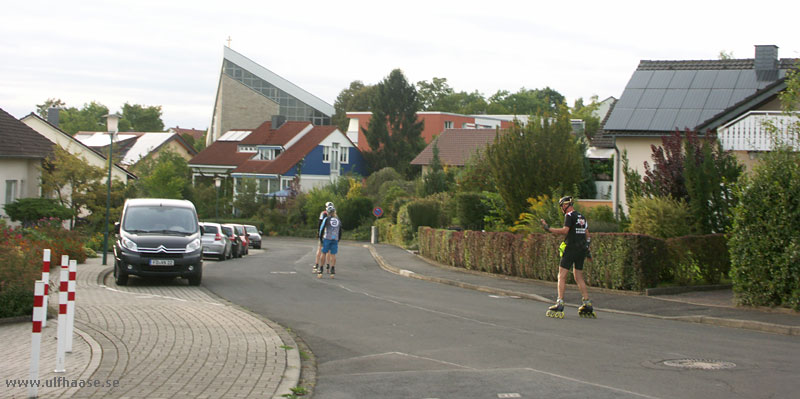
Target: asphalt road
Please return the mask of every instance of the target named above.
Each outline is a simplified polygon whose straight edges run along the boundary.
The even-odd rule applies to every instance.
[[[335,279],[318,279],[311,273],[316,247],[316,240],[266,238],[263,251],[252,251],[250,256],[232,261],[205,263],[203,285],[223,297],[292,329],[306,342],[318,360],[314,398],[662,398],[795,398],[799,387],[800,341],[797,337],[600,312],[598,319],[583,319],[572,313],[562,320],[545,317],[547,304],[493,295],[394,275],[381,270],[363,244],[341,242]],[[714,367],[719,369],[692,369],[685,366]]]

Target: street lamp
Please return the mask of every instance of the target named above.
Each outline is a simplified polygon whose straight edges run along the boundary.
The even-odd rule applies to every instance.
[[[218,213],[218,211],[219,189],[221,185],[221,181],[222,181],[220,177],[215,177],[214,179],[216,191],[215,215],[216,222],[219,222]]]
[[[108,162],[107,199],[106,209],[104,238],[103,249],[103,259],[102,264],[107,265],[108,240],[109,230],[110,206],[112,170],[113,139],[118,129],[118,125],[121,115],[115,113],[104,116],[107,118],[107,128],[110,139]]]

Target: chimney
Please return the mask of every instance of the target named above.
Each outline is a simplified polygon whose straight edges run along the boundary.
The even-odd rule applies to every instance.
[[[282,126],[285,122],[286,121],[286,117],[281,115],[273,115],[271,118],[271,129],[276,130]]]
[[[778,55],[778,46],[774,45],[755,45],[755,52],[754,67],[758,81],[773,81],[778,79],[778,68],[779,64]]]
[[[49,107],[47,110],[46,120],[51,124],[56,127],[59,127],[60,120],[59,119],[60,108],[54,107]]]

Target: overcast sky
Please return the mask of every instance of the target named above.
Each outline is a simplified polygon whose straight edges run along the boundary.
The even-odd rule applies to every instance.
[[[68,106],[80,108],[93,100],[119,112],[123,104],[162,105],[165,126],[206,129],[209,124],[227,37],[233,49],[332,105],[338,94],[354,80],[375,84],[399,67],[411,83],[442,76],[455,91],[480,91],[486,98],[499,90],[553,88],[567,97],[570,106],[576,97],[619,97],[640,60],[716,59],[721,51],[732,52],[735,58],[753,58],[755,44],[777,44],[780,58],[800,58],[800,35],[797,30],[800,1],[666,1],[483,1],[347,1],[202,1],[139,0],[131,1],[13,1],[3,5],[0,17],[0,107],[20,119],[49,98],[61,98]]]

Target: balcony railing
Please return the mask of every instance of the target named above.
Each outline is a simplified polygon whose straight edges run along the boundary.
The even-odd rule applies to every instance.
[[[788,114],[776,111],[751,111],[719,128],[717,134],[724,150],[747,151],[769,151],[773,149],[776,140],[791,146],[800,151],[800,112]]]

